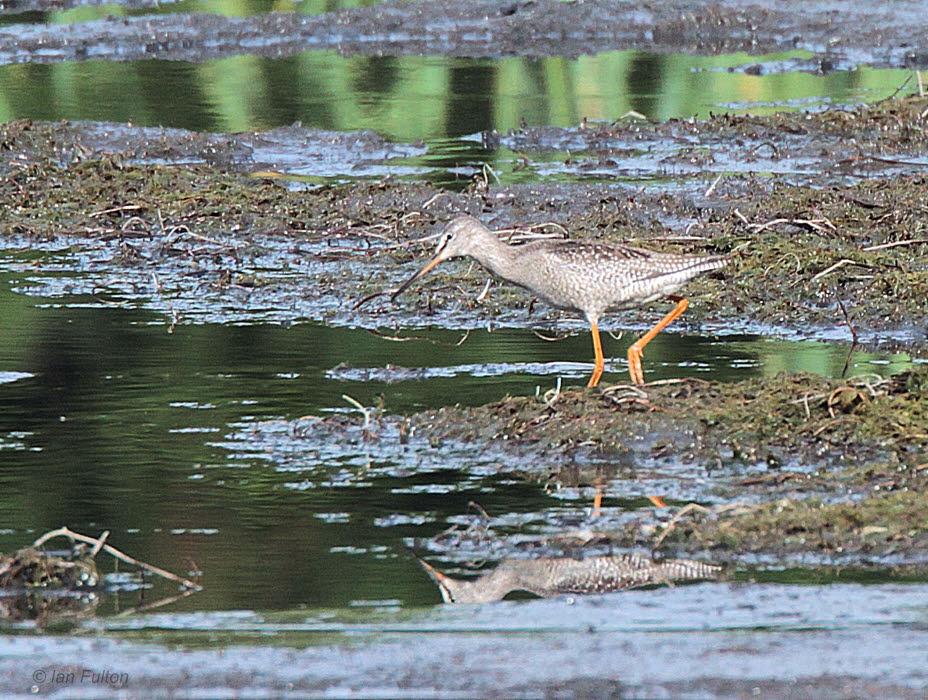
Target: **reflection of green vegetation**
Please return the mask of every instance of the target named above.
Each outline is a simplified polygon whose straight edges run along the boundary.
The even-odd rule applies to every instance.
[[[142,61],[130,63],[92,62],[0,67],[0,121],[17,118],[110,120],[204,130],[245,131],[302,121],[305,125],[338,130],[373,129],[398,141],[453,136],[494,128],[502,132],[517,127],[523,119],[530,124],[570,126],[584,118],[612,120],[633,109],[654,118],[688,117],[726,110],[725,105],[740,105],[735,111],[772,112],[812,102],[843,102],[882,98],[896,89],[909,74],[904,71],[863,69],[822,76],[796,72],[756,77],[724,69],[760,59],[743,56],[704,58],[652,55],[629,50],[576,58],[509,58],[498,60],[408,56],[396,57],[342,57],[330,51],[313,51],[280,60],[243,55],[199,64]]]

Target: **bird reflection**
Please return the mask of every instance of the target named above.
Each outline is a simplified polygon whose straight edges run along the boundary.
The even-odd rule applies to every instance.
[[[529,559],[515,558],[505,559],[494,569],[475,579],[453,579],[420,560],[421,565],[437,585],[446,603],[479,603],[497,601],[514,591],[525,591],[543,598],[565,594],[597,594],[620,591],[651,585],[672,585],[677,582],[718,579],[723,567],[698,561],[681,559],[656,561],[646,556],[634,554],[625,554],[579,558],[552,556]]]

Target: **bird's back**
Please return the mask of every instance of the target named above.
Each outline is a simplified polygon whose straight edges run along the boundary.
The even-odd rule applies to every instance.
[[[728,262],[728,256],[706,256],[657,252],[625,245],[577,241],[539,241],[519,246],[517,256],[521,262],[520,268],[525,272],[524,279],[513,281],[530,289],[553,305],[583,312],[597,317],[607,310],[645,303],[673,293],[691,278],[703,272],[720,268]]]

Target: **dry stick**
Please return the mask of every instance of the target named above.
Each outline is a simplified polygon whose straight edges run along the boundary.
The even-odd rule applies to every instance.
[[[479,303],[483,301],[487,296],[490,289],[492,283],[492,279],[487,279],[485,286],[481,293],[476,297],[475,302]]]
[[[709,187],[704,194],[704,197],[709,198],[714,192],[717,186],[723,177],[724,173],[720,173],[713,183]]]
[[[95,558],[98,553],[103,546],[110,533],[111,532],[107,530],[102,533],[97,542],[94,546],[89,555],[91,559]]]
[[[356,310],[369,301],[379,296],[386,295],[390,294],[387,292],[375,292],[365,297],[355,304],[352,310]]]
[[[655,542],[651,549],[657,549],[663,541],[675,527],[677,522],[681,519],[681,517],[691,511],[696,510],[703,512],[707,514],[712,514],[711,510],[705,507],[695,503],[689,503],[681,508],[670,520],[660,536]]]
[[[427,208],[441,197],[447,195],[447,193],[441,192],[428,199],[420,208],[425,209]]]
[[[858,419],[853,417],[840,417],[829,421],[821,426],[812,433],[812,437],[816,437],[832,426],[839,423],[854,422],[858,422]]]
[[[143,205],[139,205],[129,204],[91,213],[88,216],[92,218],[103,216],[112,213],[123,211],[136,211],[146,209],[147,207]]]
[[[364,423],[361,430],[367,430],[371,423],[369,411],[361,404],[357,400],[343,393],[342,398],[353,405],[361,411],[364,417]]]
[[[560,395],[561,391],[562,378],[559,376],[556,383],[556,387],[545,392],[542,398],[543,398],[545,404],[545,408],[551,408]],[[551,394],[551,398],[547,397]]]
[[[868,266],[849,259],[844,258],[835,263],[812,277],[810,281],[814,281],[822,277],[823,277],[846,264],[862,265],[868,268]]]
[[[100,540],[72,531],[66,527],[61,528],[45,533],[34,542],[33,547],[39,547],[49,540],[59,536],[63,536],[75,540],[94,545],[102,545],[102,549],[114,557],[131,565],[140,567],[158,575],[196,590],[203,590],[200,585],[162,569],[138,560],[123,553],[110,545],[102,544]]]
[[[867,252],[901,246],[924,244],[928,243],[928,239],[912,239],[914,240],[898,241],[863,247],[861,250]]]
[[[568,333],[558,336],[553,337],[544,335],[538,331],[533,329],[532,332],[540,339],[550,342],[557,342],[565,339],[571,335]]]
[[[827,403],[826,403],[829,414],[832,418],[836,418],[833,406],[837,399],[838,395],[845,392],[855,392],[859,391],[855,387],[849,386],[841,386],[832,391],[828,398]]]
[[[838,305],[841,310],[845,320],[845,322],[852,336],[852,344],[847,357],[842,374],[842,378],[846,377],[848,371],[851,363],[854,352],[858,344],[858,338],[856,330],[851,322],[849,315],[842,301],[838,298]]]

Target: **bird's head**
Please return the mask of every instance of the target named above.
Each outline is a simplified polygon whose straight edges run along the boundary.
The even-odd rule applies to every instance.
[[[391,299],[395,299],[414,282],[425,275],[441,262],[448,259],[472,255],[476,249],[475,244],[481,237],[493,234],[480,221],[473,217],[465,215],[457,217],[447,224],[440,235],[439,241],[434,255],[430,261],[391,295]]]

